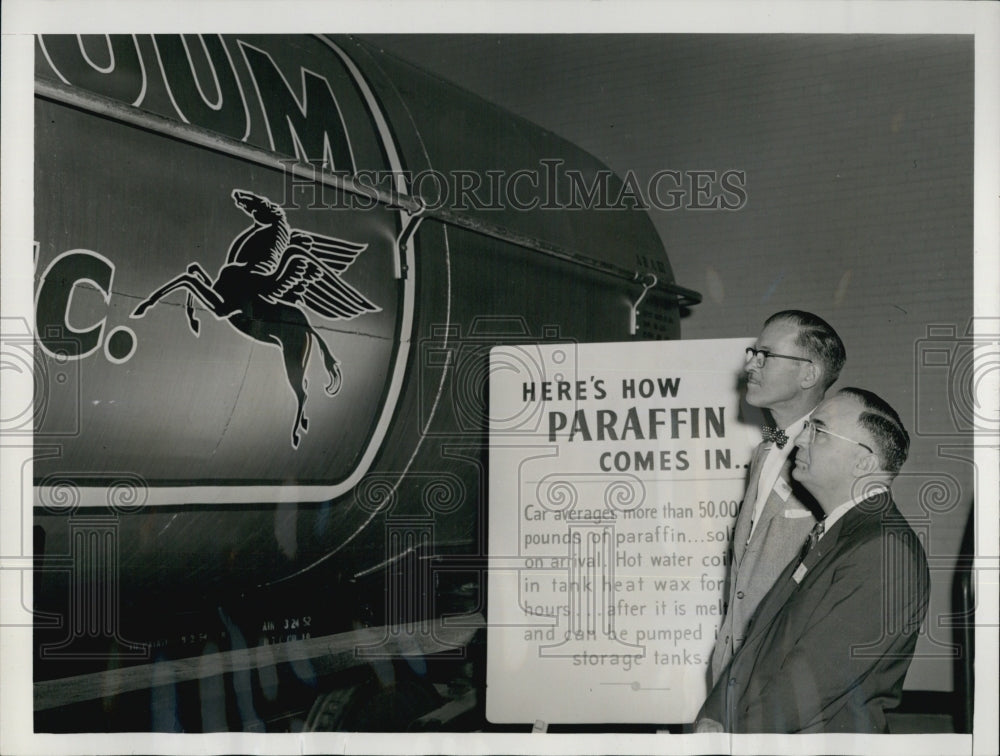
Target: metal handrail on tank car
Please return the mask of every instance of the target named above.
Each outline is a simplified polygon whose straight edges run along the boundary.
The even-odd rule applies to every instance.
[[[312,638],[287,641],[263,647],[243,647],[204,656],[152,662],[33,683],[34,707],[37,712],[74,704],[151,689],[160,681],[166,680],[175,685],[219,675],[309,660],[316,677],[330,675],[364,664],[368,659],[386,656],[416,657],[451,651],[468,645],[475,633],[485,627],[485,617],[479,613],[452,615],[425,623],[425,632],[408,634],[409,646],[396,643],[402,629],[413,629],[408,626],[376,626]],[[378,656],[365,657],[364,648],[379,646]]]
[[[35,92],[37,96],[104,116],[272,168],[289,172],[304,180],[318,182],[335,189],[372,199],[391,208],[404,210],[415,222],[427,218],[490,237],[611,276],[629,281],[641,280],[643,274],[625,267],[595,259],[558,245],[518,233],[498,224],[489,223],[441,208],[428,209],[424,200],[417,196],[387,191],[293,161],[281,159],[272,152],[221,136],[208,130],[189,124],[185,124],[91,93],[56,82],[35,80]],[[652,287],[677,298],[678,307],[688,307],[699,304],[703,299],[699,292],[672,283],[657,280]],[[415,230],[413,226],[403,229],[401,236],[408,237]],[[406,277],[405,267],[399,267],[399,276]]]

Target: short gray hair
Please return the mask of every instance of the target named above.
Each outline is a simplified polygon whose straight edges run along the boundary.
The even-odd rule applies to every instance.
[[[837,393],[854,397],[863,407],[858,419],[858,424],[870,434],[874,443],[874,449],[883,470],[895,476],[907,459],[910,442],[909,435],[905,429],[897,412],[882,398],[870,391],[853,387],[846,387]]]

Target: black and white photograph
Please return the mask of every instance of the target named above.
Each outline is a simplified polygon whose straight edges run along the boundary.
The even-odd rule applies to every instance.
[[[997,753],[1000,404],[1000,6],[976,2],[252,2],[12,2],[3,4],[0,296],[0,752],[16,754],[169,753]]]

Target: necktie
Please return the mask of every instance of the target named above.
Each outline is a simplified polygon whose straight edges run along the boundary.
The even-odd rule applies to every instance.
[[[780,450],[784,447],[788,440],[787,434],[783,430],[769,426],[763,426],[762,431],[763,437],[765,441],[773,441]]]
[[[803,546],[800,561],[804,560],[807,554],[813,549],[820,539],[824,532],[825,528],[825,522],[820,519],[813,527],[808,536],[807,540]]]

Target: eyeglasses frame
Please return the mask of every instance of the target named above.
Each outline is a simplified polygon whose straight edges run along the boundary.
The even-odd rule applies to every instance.
[[[814,441],[816,432],[823,433],[849,442],[856,445],[860,446],[865,449],[870,453],[874,454],[874,450],[868,445],[858,441],[836,433],[822,426],[818,425],[813,420],[806,420],[803,426],[803,431],[809,432],[808,438],[810,445]]]
[[[747,363],[752,363],[762,368],[770,357],[774,357],[809,363],[813,363],[812,359],[797,357],[798,356],[787,355],[771,352],[765,349],[759,349],[752,347],[747,347],[745,350],[746,357],[745,359]],[[762,359],[758,360],[758,355],[763,355]]]

